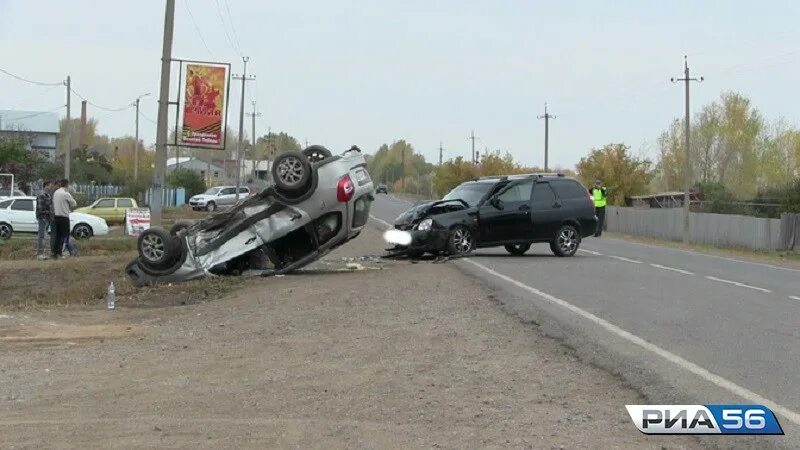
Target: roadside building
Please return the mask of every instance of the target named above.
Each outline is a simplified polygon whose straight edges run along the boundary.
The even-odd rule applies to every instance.
[[[224,170],[219,166],[214,163],[209,164],[208,162],[194,157],[184,157],[174,158],[168,158],[166,170],[170,173],[179,168],[189,170],[198,174],[205,181],[207,186],[214,186],[223,184],[227,184],[227,177]]]
[[[0,138],[11,139],[20,139],[27,143],[29,150],[39,152],[42,156],[51,161],[55,161],[57,144],[59,133],[59,119],[58,114],[51,112],[0,110]]]

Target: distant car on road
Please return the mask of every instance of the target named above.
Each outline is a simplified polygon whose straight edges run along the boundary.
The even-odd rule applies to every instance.
[[[138,208],[137,202],[132,198],[100,198],[90,205],[86,207],[76,209],[75,212],[88,214],[102,218],[111,223],[121,223],[125,222],[126,208]]]
[[[387,185],[383,184],[381,184],[377,187],[375,192],[378,193],[388,194],[388,189]]]
[[[35,216],[36,198],[29,196],[22,196],[0,201],[0,239],[9,239],[14,232],[33,233],[38,232],[38,223]],[[85,239],[95,236],[108,234],[109,229],[105,220],[96,216],[72,211],[70,215],[70,227],[72,236],[77,239]]]
[[[193,210],[198,210],[205,209],[206,211],[213,212],[221,206],[230,206],[236,203],[236,186],[219,186],[210,188],[202,194],[196,195],[190,198],[189,203]],[[239,198],[240,200],[251,195],[249,188],[245,187],[239,187]]]
[[[508,176],[486,177],[463,183],[448,193],[442,200],[418,204],[399,216],[394,223],[396,229],[408,232],[411,238],[408,245],[398,245],[398,250],[405,250],[410,257],[422,256],[425,252],[458,255],[467,254],[476,248],[502,246],[512,255],[523,255],[533,243],[548,242],[552,252],[559,256],[571,256],[575,254],[583,238],[594,234],[597,223],[594,206],[587,190],[577,181],[559,174],[530,174]]]

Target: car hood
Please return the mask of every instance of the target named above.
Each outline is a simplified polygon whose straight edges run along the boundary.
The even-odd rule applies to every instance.
[[[425,201],[416,204],[409,209],[398,216],[395,220],[394,225],[398,228],[403,229],[410,228],[412,225],[426,217],[463,210],[469,207],[466,203],[460,200],[438,200],[434,201]]]
[[[200,194],[191,197],[190,200],[194,200],[198,201],[203,200],[208,200],[217,196],[206,195],[204,194]]]

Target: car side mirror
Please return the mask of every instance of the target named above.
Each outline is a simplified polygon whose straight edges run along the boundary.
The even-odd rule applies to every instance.
[[[504,209],[504,206],[502,200],[501,200],[497,197],[492,197],[489,202],[491,205],[500,210]]]

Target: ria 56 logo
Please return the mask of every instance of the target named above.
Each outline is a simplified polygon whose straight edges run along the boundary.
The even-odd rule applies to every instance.
[[[784,435],[783,430],[771,410],[763,405],[626,405],[629,415],[638,429],[645,434],[695,434]]]

